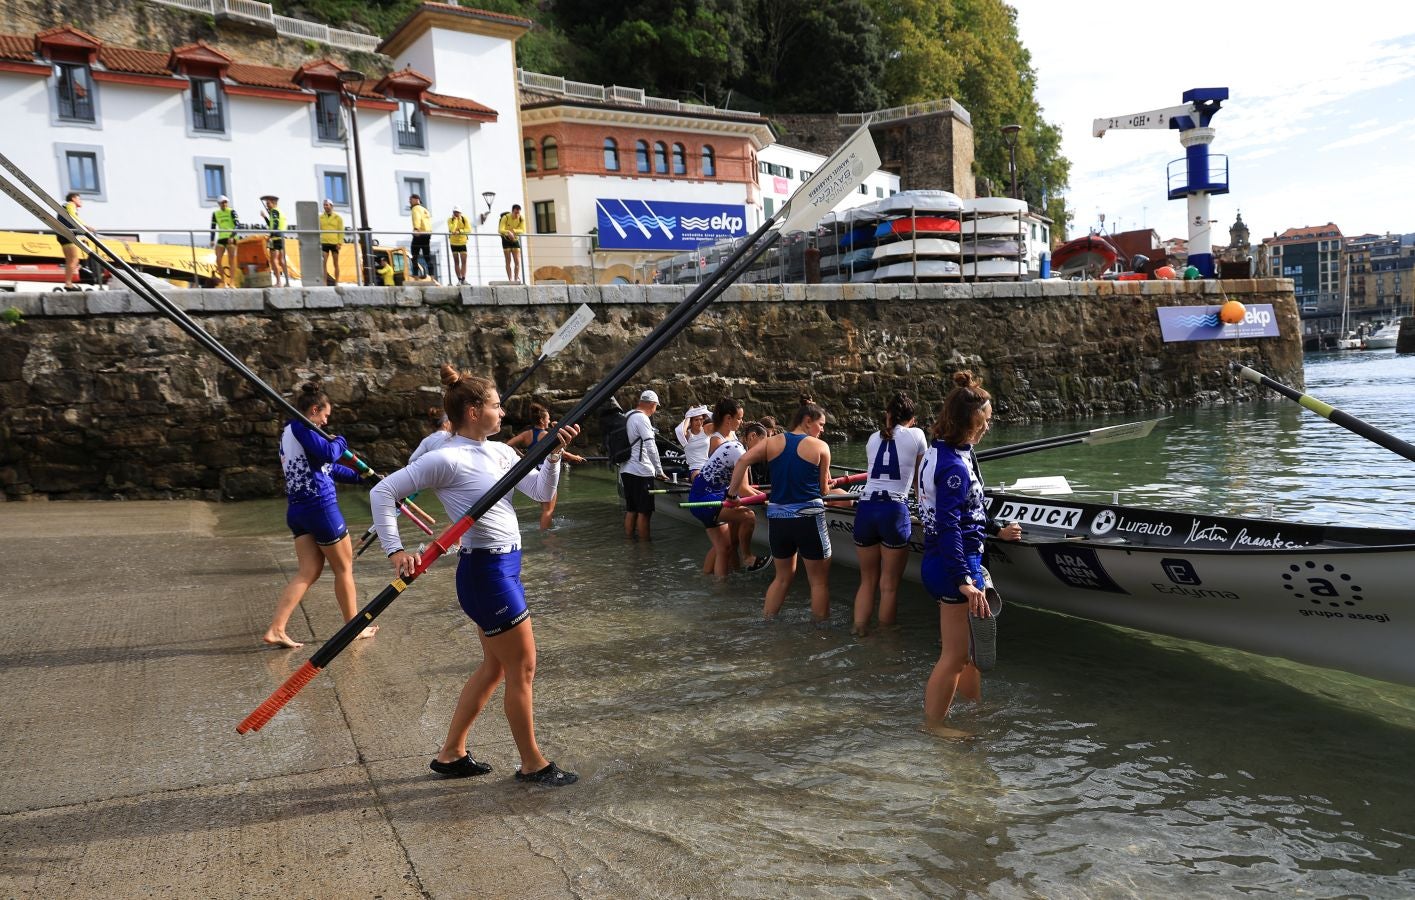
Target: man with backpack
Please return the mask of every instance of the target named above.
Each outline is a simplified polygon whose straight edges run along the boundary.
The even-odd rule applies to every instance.
[[[659,399],[654,390],[646,389],[641,393],[638,404],[625,415],[625,423],[628,457],[620,466],[619,475],[624,497],[626,510],[624,524],[626,538],[650,539],[650,520],[655,508],[653,495],[649,493],[655,478],[666,479],[659,455],[651,417],[658,409]]]

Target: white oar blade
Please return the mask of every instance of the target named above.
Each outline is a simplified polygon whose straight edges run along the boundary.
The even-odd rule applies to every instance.
[[[1072,489],[1067,479],[1063,476],[1044,476],[1018,479],[1014,484],[1004,486],[1004,490],[1012,492],[1030,493],[1041,495],[1060,495],[1072,493]]]
[[[795,191],[783,209],[779,229],[783,235],[795,231],[813,230],[821,219],[860,185],[870,173],[879,168],[881,160],[867,125],[863,125],[829,159],[818,168],[812,178]]]
[[[1157,424],[1164,419],[1156,419],[1139,422],[1129,423],[1097,429],[1082,439],[1082,443],[1089,445],[1113,443],[1143,438],[1149,435]]]
[[[570,343],[595,318],[595,313],[587,304],[582,304],[575,312],[545,343],[542,348],[541,355],[548,358],[554,357]]]

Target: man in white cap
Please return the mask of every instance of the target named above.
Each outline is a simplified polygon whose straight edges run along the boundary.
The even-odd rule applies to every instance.
[[[703,430],[710,413],[706,405],[694,405],[686,411],[684,419],[675,429],[674,434],[684,451],[686,464],[689,470],[689,482],[693,479],[706,461],[709,455],[710,436]]]
[[[624,523],[625,537],[650,541],[650,520],[655,508],[653,495],[649,493],[655,478],[666,479],[658,452],[651,416],[656,412],[660,401],[655,391],[646,388],[641,394],[637,404],[626,416],[626,434],[631,456],[620,468],[620,479],[623,490],[626,511]]]
[[[455,273],[459,286],[467,283],[465,279],[467,260],[467,236],[471,229],[470,222],[464,215],[459,206],[454,206],[450,217],[447,222],[449,248],[453,259]]]

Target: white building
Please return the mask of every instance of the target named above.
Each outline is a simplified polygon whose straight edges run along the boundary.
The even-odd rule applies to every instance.
[[[764,216],[768,217],[774,214],[798,188],[814,174],[826,157],[812,152],[776,143],[758,153],[758,180]],[[835,207],[834,211],[838,212],[864,205],[897,193],[900,188],[900,176],[879,168],[871,173],[857,190]]]
[[[10,137],[3,151],[56,198],[75,190],[84,197],[84,220],[103,232],[206,247],[211,209],[224,193],[244,223],[259,223],[260,195],[275,194],[293,224],[296,202],[332,198],[350,228],[356,223],[357,186],[340,99],[340,65],[321,59],[292,70],[241,63],[219,48],[198,43],[162,53],[114,45],[69,26],[28,35],[0,34],[0,116]],[[401,24],[379,47],[394,61],[393,74],[358,85],[357,113],[368,221],[378,241],[407,244],[409,193],[420,193],[438,230],[458,204],[486,238],[470,276],[480,270],[484,280],[504,277],[494,216],[479,224],[483,194],[494,193],[498,209],[522,198],[514,43],[533,23],[520,17],[427,3]],[[0,229],[34,229],[40,224],[6,197],[0,200]]]

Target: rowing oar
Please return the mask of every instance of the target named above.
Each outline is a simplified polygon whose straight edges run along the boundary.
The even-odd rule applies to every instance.
[[[0,176],[0,190],[58,235],[77,244],[81,235],[92,247],[91,256],[130,291],[141,298],[252,384],[260,393],[315,432],[330,441],[332,437],[278,393],[182,310],[145,281],[137,270],[110,248],[85,224],[76,222],[72,228],[55,216],[63,214],[63,208],[4,154],[0,154],[0,165],[10,172],[34,197],[28,195],[7,178]],[[54,214],[47,211],[35,198],[47,205]]]
[[[571,342],[596,317],[593,311],[587,304],[581,304],[571,317],[562,324],[543,345],[539,356],[531,366],[527,368],[501,396],[503,405],[536,370],[546,360],[553,358]]]
[[[759,504],[765,502],[770,495],[763,492],[735,500],[729,498],[724,500],[679,502],[679,506],[683,508],[708,507],[733,507]],[[832,478],[829,483],[830,488],[850,484],[863,483],[869,477],[864,473],[859,473]]]
[[[1330,421],[1355,433],[1415,463],[1415,446],[1332,406],[1318,399],[1272,379],[1246,366],[1233,362],[1231,367],[1241,379],[1266,387],[1296,402],[1303,407]]]
[[[977,451],[977,458],[981,461],[1001,459],[1033,452],[1080,444],[1093,446],[1116,443],[1144,438],[1150,434],[1158,423],[1168,417],[1103,427],[1086,431],[1023,442]]]
[[[398,510],[411,519],[418,528],[428,535],[433,535],[430,526],[436,524],[436,519],[412,502],[412,496],[399,501]],[[378,475],[371,467],[356,454],[346,449],[342,458],[351,460],[358,471],[366,477],[373,479],[375,483],[382,480],[382,476]]]
[[[761,255],[777,243],[785,229],[811,226],[849,194],[881,163],[867,127],[862,126],[787,202],[783,208],[743,241],[715,271],[666,315],[659,325],[560,421],[561,427],[574,425],[604,404],[662,349],[701,313]],[[537,442],[446,531],[421,554],[412,574],[391,581],[358,615],[344,625],[294,673],[236,727],[239,733],[260,729],[347,646],[413,582],[456,544],[468,529],[549,456],[558,443],[544,440]]]

